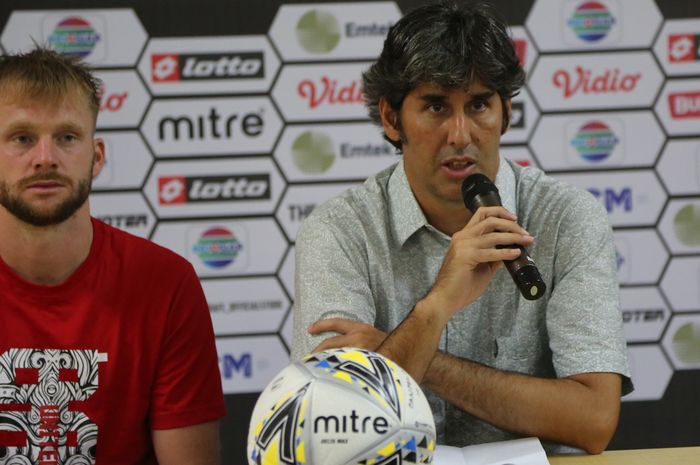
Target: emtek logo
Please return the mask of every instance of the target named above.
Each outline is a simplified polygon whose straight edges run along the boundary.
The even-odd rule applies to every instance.
[[[339,24],[335,16],[327,12],[313,9],[309,11],[302,16],[299,20],[296,27],[296,33],[299,43],[307,52],[318,54],[327,53],[333,50],[339,43],[341,34]]]
[[[324,133],[313,131],[305,131],[296,138],[292,146],[292,159],[297,168],[303,172],[309,174],[322,174],[329,170],[333,164],[335,159],[335,148],[332,139]]]
[[[615,19],[610,13],[604,5],[596,1],[586,1],[579,6],[568,21],[569,26],[579,38],[587,42],[596,42],[605,38],[615,23]]]
[[[253,374],[252,354],[246,352],[241,354],[238,358],[231,354],[225,354],[219,357],[221,367],[221,371],[223,378],[228,380],[233,379],[236,375],[245,377],[246,378],[251,378]]]
[[[630,212],[634,206],[632,201],[633,197],[631,188],[625,187],[619,192],[611,188],[602,189],[590,188],[588,190],[592,195],[602,201],[609,214],[621,208],[626,212]]]
[[[700,61],[700,34],[689,34],[670,34],[668,37],[668,58],[671,63],[676,63]]]
[[[270,175],[266,173],[224,176],[162,176],[158,178],[158,196],[160,205],[174,205],[188,203],[214,201],[264,200],[271,199],[270,188]]]
[[[247,53],[211,54],[152,54],[151,59],[151,74],[153,82],[172,82],[194,80],[232,79],[251,78],[264,78],[264,61],[262,52],[245,52]]]

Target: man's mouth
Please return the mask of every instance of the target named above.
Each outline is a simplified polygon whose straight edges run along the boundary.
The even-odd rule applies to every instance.
[[[460,161],[455,160],[451,161],[450,161],[445,164],[448,168],[455,170],[461,170],[470,166],[474,164],[474,162],[470,160],[464,160]]]

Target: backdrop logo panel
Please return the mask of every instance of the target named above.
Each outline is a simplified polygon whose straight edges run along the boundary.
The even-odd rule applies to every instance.
[[[680,370],[687,369],[696,369],[700,368],[700,315],[674,315],[662,341],[664,347],[676,369]]]
[[[275,273],[287,248],[288,243],[273,218],[257,218],[242,220],[199,221],[176,221],[158,224],[152,238],[153,241],[176,252],[190,261],[201,278],[209,277],[255,275],[271,275]]]
[[[267,92],[280,66],[279,59],[265,36],[226,36],[224,37],[180,38],[156,38],[150,40],[139,63],[139,71],[152,92],[157,95],[167,95],[233,93],[246,93]]]
[[[25,52],[34,48],[34,43],[50,46],[59,52],[80,57],[93,66],[102,67],[131,66],[135,63],[147,39],[146,33],[137,17],[131,9],[87,9],[77,10],[17,11],[12,13],[0,39],[4,48],[9,52]]]
[[[559,179],[587,190],[596,197],[607,210],[612,226],[654,226],[665,202],[666,196],[656,177],[651,170],[625,173],[588,173],[557,175]]]
[[[700,135],[700,79],[680,79],[676,80],[667,81],[655,106],[655,110],[666,130],[669,135]]]
[[[700,195],[700,141],[696,140],[670,140],[666,145],[657,166],[657,170],[667,190],[673,195]]]
[[[289,364],[289,357],[285,347],[276,335],[256,336],[232,338],[218,338],[216,343],[223,388],[225,394],[253,393],[262,391],[269,381],[283,368]]]
[[[142,125],[141,130],[157,157],[176,156],[229,155],[269,153],[282,127],[282,122],[268,97],[239,97],[237,98],[212,98],[156,100],[149,109]]]
[[[525,146],[508,146],[506,147],[501,147],[500,151],[500,155],[504,158],[508,159],[522,166],[531,166],[538,167],[538,163],[537,163],[529,149]]]
[[[137,128],[151,98],[135,71],[125,70],[123,71],[105,71],[97,72],[96,75],[102,82],[100,105],[97,122],[97,129],[120,128]]]
[[[642,230],[622,230],[614,231],[614,238],[617,255],[618,271],[618,277],[620,284],[625,285],[654,284],[659,280],[669,257],[668,253],[655,229],[646,229]]]
[[[530,86],[535,98],[543,110],[564,110],[650,107],[663,81],[663,77],[650,52],[621,52],[619,53],[587,53],[574,56],[541,56],[530,79]]]
[[[501,141],[503,144],[516,143],[525,143],[529,137],[536,124],[539,117],[539,111],[534,103],[530,94],[527,88],[522,88],[520,94],[512,99],[511,113],[511,120],[507,132],[502,136]]]
[[[672,76],[696,75],[700,73],[700,19],[672,19],[665,22],[654,46],[654,51],[666,74]]]
[[[203,280],[202,284],[208,303],[216,336],[257,333],[275,333],[280,327],[289,308],[290,302],[277,280],[271,277],[265,278],[246,278]]]
[[[353,64],[295,65],[288,65],[283,68],[272,92],[272,96],[287,122],[295,122],[329,120],[367,119],[367,112],[365,108],[361,88],[361,72],[367,67],[369,63],[351,63]]]
[[[696,199],[690,200],[673,199],[667,205],[659,225],[659,229],[665,241],[668,245],[672,253],[680,254],[687,253],[700,253],[700,200]]]
[[[687,312],[698,311],[700,308],[700,287],[694,284],[700,282],[700,257],[673,257],[665,271],[661,283],[661,287],[674,312]]]
[[[529,34],[525,28],[521,26],[511,26],[510,30],[516,52],[520,61],[521,65],[528,74],[533,66],[538,56],[538,52]]]
[[[657,345],[645,344],[647,345],[633,345],[628,348],[629,365],[632,377],[634,381],[635,389],[632,393],[622,398],[622,402],[658,400],[662,399],[673,373],[673,369],[662,352],[661,348]]]
[[[297,232],[301,224],[311,213],[315,207],[330,199],[339,195],[346,190],[356,186],[356,184],[348,184],[334,183],[332,184],[306,185],[293,185],[288,188],[281,202],[276,215],[286,234],[290,241],[295,241]]]
[[[653,0],[584,0],[572,1],[550,0],[538,0],[534,4],[526,21],[526,25],[541,52],[578,50],[646,48],[651,44],[662,20],[659,10]]]
[[[267,158],[245,158],[198,161],[158,161],[145,184],[144,191],[156,212],[159,218],[176,218],[185,216],[198,217],[225,216],[249,214],[272,214],[277,201],[281,195],[284,183],[271,159]]]
[[[542,166],[548,170],[587,169],[604,169],[618,167],[652,167],[663,144],[665,137],[652,112],[648,111],[589,113],[573,115],[547,115],[542,118],[531,141],[531,145],[535,151]],[[645,134],[644,138],[637,137],[636,134]]]
[[[131,193],[123,192],[121,193],[92,193],[90,196],[90,205],[92,215],[106,223],[135,235],[148,239],[155,225],[155,218],[144,199],[141,193]]]
[[[655,342],[659,340],[670,316],[670,312],[656,287],[646,287],[624,288],[620,290],[620,298],[623,321],[623,329],[628,342]]]
[[[120,189],[140,189],[153,161],[152,157],[138,131],[111,131],[102,133],[97,133],[96,137],[103,139],[105,143],[106,161],[101,173],[93,181],[93,190]]]
[[[332,60],[363,59],[374,58],[380,53],[383,41],[390,27],[400,18],[401,14],[395,2],[357,2],[353,3],[333,3],[293,5],[281,5],[268,33],[285,61],[315,61],[327,59]]]
[[[381,129],[370,123],[344,123],[342,124],[292,125],[286,127],[274,152],[274,156],[289,181],[340,180],[356,179],[361,181],[401,159],[395,154],[395,149],[380,136]]]

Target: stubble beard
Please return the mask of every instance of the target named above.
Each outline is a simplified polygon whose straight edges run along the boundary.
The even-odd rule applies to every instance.
[[[46,227],[60,224],[72,217],[85,203],[91,191],[92,176],[90,171],[87,176],[83,177],[76,184],[70,179],[53,172],[42,172],[23,179],[17,184],[20,188],[35,182],[44,181],[60,181],[65,185],[76,186],[71,195],[56,206],[46,211],[35,208],[30,204],[21,199],[19,195],[14,195],[6,182],[0,180],[0,204],[11,214],[23,222],[36,227]]]

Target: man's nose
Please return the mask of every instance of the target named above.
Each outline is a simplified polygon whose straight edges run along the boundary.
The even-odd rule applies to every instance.
[[[458,112],[449,119],[448,124],[448,144],[453,147],[458,149],[462,149],[466,147],[471,143],[470,128],[470,120],[464,113]]]
[[[38,140],[32,151],[33,158],[32,161],[35,168],[56,167],[58,160],[57,148],[55,143],[52,138],[45,137]]]

